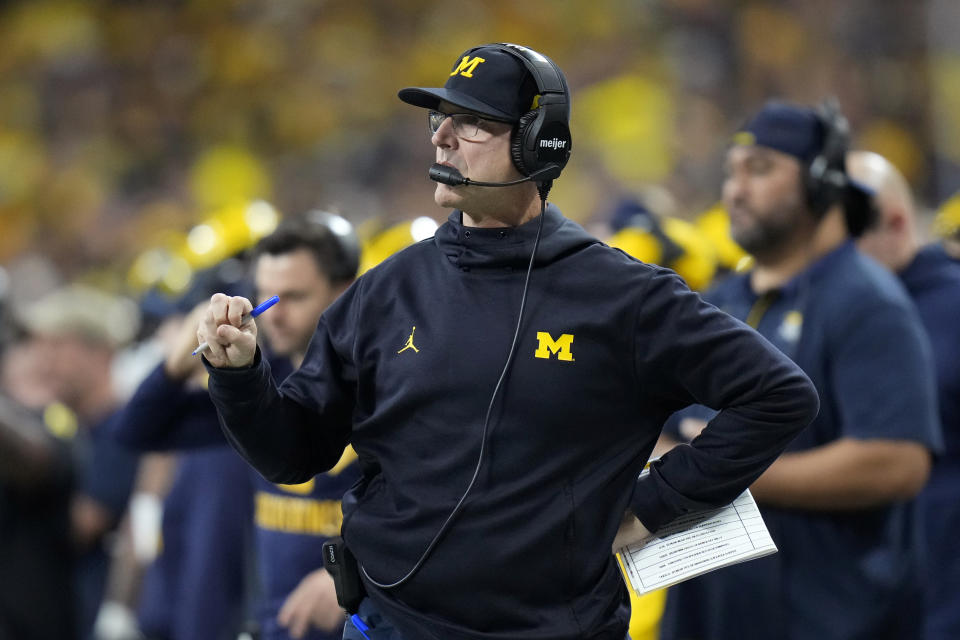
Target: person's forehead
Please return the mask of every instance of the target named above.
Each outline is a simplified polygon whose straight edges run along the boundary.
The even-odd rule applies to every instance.
[[[772,148],[759,145],[734,145],[728,149],[726,158],[728,163],[734,163],[761,160],[778,163],[799,165],[799,160],[795,157],[791,155]]]
[[[495,122],[499,123],[502,121],[493,120],[489,117],[474,111],[453,104],[446,101],[441,101],[438,105],[437,110],[446,114],[467,114],[474,115],[489,122]],[[507,125],[510,123],[502,123]]]
[[[48,347],[53,346],[62,351],[70,349],[79,350],[92,350],[109,349],[102,342],[93,338],[87,337],[79,333],[69,332],[59,332],[55,333],[40,334],[33,337],[39,347]]]
[[[312,286],[318,278],[323,278],[324,274],[316,258],[308,247],[299,247],[291,251],[276,254],[264,253],[258,257],[255,268],[255,279],[258,286],[263,285],[268,286],[273,282],[281,281],[285,284],[291,283]]]

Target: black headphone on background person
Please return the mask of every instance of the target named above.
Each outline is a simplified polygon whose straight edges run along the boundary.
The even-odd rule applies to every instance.
[[[302,218],[310,224],[324,227],[329,230],[335,241],[336,254],[334,262],[328,266],[331,281],[338,284],[351,281],[356,277],[360,262],[361,252],[361,245],[353,225],[344,217],[336,213],[320,209],[312,209],[303,214]]]
[[[836,99],[830,98],[821,103],[815,111],[824,135],[822,148],[818,155],[810,162],[805,181],[806,195],[808,206],[818,218],[822,217],[832,205],[842,201],[849,182],[845,166],[845,157],[850,145],[850,131],[848,122],[841,112]]]
[[[827,98],[814,110],[824,133],[824,140],[821,151],[810,163],[806,178],[806,194],[808,206],[817,218],[821,218],[831,206],[838,203],[842,205],[846,227],[852,237],[858,237],[875,224],[878,214],[872,193],[865,192],[862,187],[851,181],[846,171],[846,156],[850,148],[850,129],[848,121],[843,115],[835,98]]]
[[[554,169],[539,176],[537,180],[552,180],[559,176],[569,159],[572,146],[572,140],[569,125],[570,108],[569,91],[565,77],[552,60],[529,48],[509,43],[497,43],[486,47],[493,46],[519,60],[535,81],[537,92],[536,106],[521,117],[514,130],[511,142],[511,157],[517,169],[525,176],[550,169]],[[468,51],[463,55],[468,55],[478,47]]]
[[[360,252],[360,244],[352,224],[341,215],[319,209],[313,209],[301,214],[282,220],[273,232],[260,239],[253,249],[252,254],[255,258],[263,254],[276,255],[302,248],[309,251],[316,261],[320,270],[335,286],[352,281],[356,277],[359,266]]]

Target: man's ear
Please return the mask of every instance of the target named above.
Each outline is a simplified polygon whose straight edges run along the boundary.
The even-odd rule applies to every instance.
[[[908,217],[902,208],[897,207],[888,212],[887,217],[886,226],[891,230],[897,232],[903,232],[909,224],[909,220]]]

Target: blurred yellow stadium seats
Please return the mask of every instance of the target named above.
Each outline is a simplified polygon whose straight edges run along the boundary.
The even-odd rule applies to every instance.
[[[154,288],[167,295],[179,295],[188,289],[195,273],[251,248],[258,240],[272,232],[280,222],[280,215],[273,205],[263,200],[256,200],[241,204],[226,206],[206,218],[183,234],[168,233],[164,244],[147,249],[136,256],[127,272],[127,284],[133,293],[141,293]]]
[[[375,266],[398,251],[416,242],[432,236],[436,230],[438,225],[433,219],[425,216],[385,226],[382,221],[371,221],[359,227],[358,234],[361,239],[361,257],[358,275],[362,274]]]
[[[678,218],[666,217],[658,220],[659,229],[647,229],[636,226],[628,226],[613,234],[607,241],[610,246],[621,249],[632,256],[644,262],[660,265],[676,271],[693,290],[702,290],[709,286],[716,272],[717,264],[716,253],[709,239],[694,225]]]
[[[942,238],[948,238],[957,235],[960,230],[960,193],[957,193],[943,203],[935,215],[933,229],[935,236]]]

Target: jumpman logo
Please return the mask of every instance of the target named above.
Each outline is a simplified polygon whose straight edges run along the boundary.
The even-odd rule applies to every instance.
[[[416,327],[414,325],[411,333],[407,339],[404,347],[397,352],[399,354],[408,349],[412,349],[415,353],[419,353],[419,349],[414,345],[413,338],[415,331]]]

